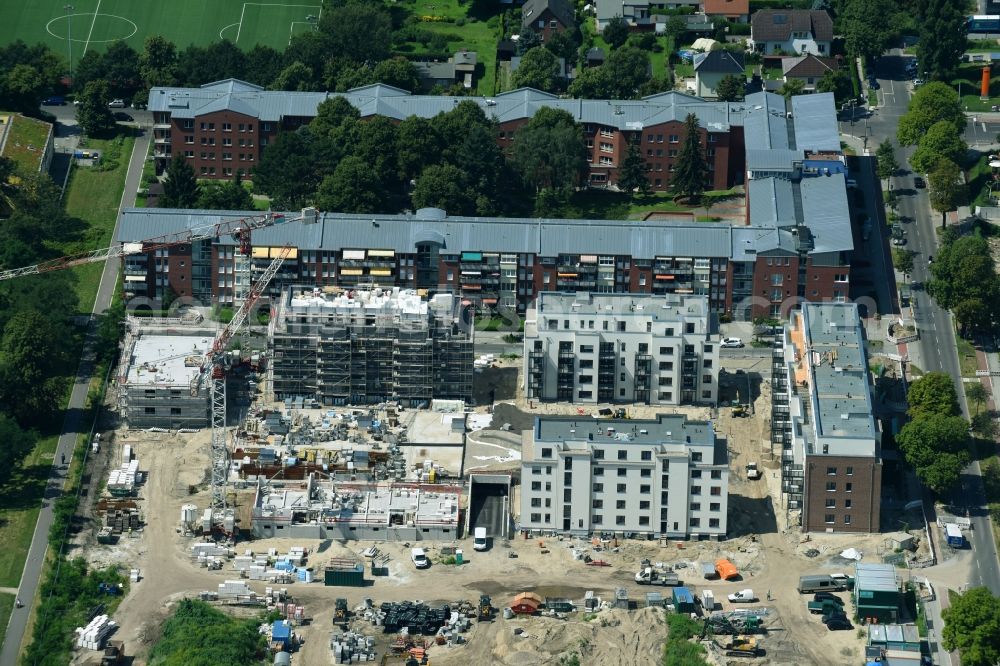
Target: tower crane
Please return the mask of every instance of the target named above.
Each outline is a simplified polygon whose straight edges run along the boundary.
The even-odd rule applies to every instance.
[[[229,454],[226,440],[226,350],[233,338],[246,323],[249,315],[291,251],[292,245],[286,245],[280,249],[257,281],[251,284],[245,298],[231,320],[216,336],[191,384],[192,395],[196,395],[206,379],[210,379],[211,422],[212,426],[210,461],[211,498],[210,505],[212,527],[228,532],[227,522],[231,521],[232,513],[227,506],[225,489],[229,468]],[[51,260],[19,268],[0,271],[0,281],[45,273],[137,254],[144,254],[158,250],[229,235],[238,242],[240,254],[251,255],[251,235],[254,230],[300,221],[304,224],[314,224],[319,216],[315,208],[305,208],[295,218],[271,212],[256,216],[218,222],[136,242],[114,243],[110,247]]]

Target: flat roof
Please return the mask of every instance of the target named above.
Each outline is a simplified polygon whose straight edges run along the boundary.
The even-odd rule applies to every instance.
[[[657,321],[677,321],[689,317],[707,318],[709,314],[708,295],[652,294],[622,294],[583,292],[542,292],[537,295],[536,310],[539,315],[564,313],[645,317]]]
[[[855,575],[855,590],[860,591],[893,592],[900,592],[900,579],[893,564],[863,563],[858,562],[856,566]]]
[[[212,338],[205,336],[177,335],[152,335],[144,334],[136,338],[127,374],[127,383],[132,384],[186,388],[194,377],[198,376],[205,354],[211,349]]]
[[[654,419],[596,419],[589,417],[539,416],[535,420],[534,437],[536,442],[558,442],[575,441],[622,444],[684,444],[690,446],[713,446],[715,442],[715,432],[711,422],[688,420],[686,416],[673,414],[658,414]]]
[[[464,443],[465,423],[466,417],[465,413],[444,413],[422,410],[413,415],[413,420],[407,427],[407,439],[408,445],[426,444],[443,444],[460,445]],[[430,449],[426,458],[434,458],[434,449]],[[410,417],[403,413],[401,420],[408,421]]]

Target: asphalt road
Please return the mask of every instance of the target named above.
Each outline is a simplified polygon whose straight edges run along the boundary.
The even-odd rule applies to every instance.
[[[95,334],[95,323],[91,321],[66,412],[50,475],[18,590],[18,596],[26,606],[13,611],[7,627],[5,640],[0,653],[0,666],[16,666],[28,619],[39,582],[53,516],[54,503],[62,493],[67,471],[61,460],[70,459],[80,433],[90,433],[91,424],[83,421],[89,384],[94,371],[93,338]],[[122,208],[134,205],[149,141],[148,134],[144,132],[137,138],[129,166],[119,212],[119,221]],[[120,263],[118,259],[109,259],[105,264],[99,288],[91,312],[96,315],[104,312],[110,305],[115,287]],[[72,107],[46,107],[51,112],[58,109],[57,120],[73,119]],[[72,133],[68,127],[60,127],[60,137]],[[118,233],[117,220],[114,235]]]
[[[941,216],[931,210],[926,191],[914,188],[912,173],[908,171],[908,159],[914,148],[897,149],[897,161],[904,167],[899,176],[893,179],[893,186],[899,194],[898,211],[906,221],[907,248],[916,253],[912,281],[918,286],[926,283],[929,276],[929,259],[936,253],[937,237],[934,227],[941,224]],[[995,594],[1000,594],[1000,566],[986,506],[978,463],[973,463],[965,471],[960,489],[956,490],[951,499],[952,504],[968,508],[973,527],[968,537],[975,556],[969,582],[970,586],[985,586]],[[915,317],[922,336],[918,343],[924,371],[943,371],[953,378],[957,387],[962,385],[953,324],[950,313],[940,307],[921,289],[912,289]],[[872,148],[885,138],[894,137],[897,118],[904,113],[909,100],[903,72],[903,57],[886,55],[879,62],[878,76],[883,92],[891,92],[880,96],[885,103],[870,121],[872,135],[870,142]],[[963,391],[959,391],[963,412],[969,417]]]

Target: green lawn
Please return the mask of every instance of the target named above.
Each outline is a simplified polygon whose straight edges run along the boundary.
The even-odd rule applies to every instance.
[[[619,220],[640,218],[643,214],[651,212],[691,212],[693,208],[680,205],[673,201],[673,193],[655,193],[648,196],[637,195],[632,200],[625,194],[608,191],[586,190],[575,193],[569,205],[563,209],[566,218]],[[731,190],[706,192],[700,209],[718,200],[743,194]],[[697,221],[710,221],[699,217]]]
[[[100,151],[106,167],[115,167],[105,171],[99,171],[91,167],[74,167],[67,189],[65,200],[67,214],[85,221],[89,227],[79,241],[61,248],[63,252],[70,254],[108,246],[111,242],[118,209],[122,196],[125,178],[135,139],[130,136],[120,136],[109,140],[86,139],[86,147]],[[93,305],[104,264],[92,264],[73,269],[78,277],[77,290],[82,312],[89,312]]]
[[[989,166],[989,156],[983,155],[969,168],[968,175],[968,190],[970,206],[982,206],[991,205],[988,195],[989,191],[988,186],[992,178],[992,170]]]
[[[963,377],[975,377],[975,374],[978,369],[975,349],[970,342],[958,336],[956,331],[956,336],[957,348],[960,365],[960,369]]]
[[[126,0],[74,0],[71,11],[65,10],[66,0],[32,0],[28,2],[0,2],[0,42],[5,43],[20,39],[27,43],[44,42],[58,53],[69,55],[68,39],[71,32],[73,60],[78,61],[87,47],[101,51],[114,40],[123,40],[140,52],[146,35],[159,34],[172,41],[181,49],[191,44],[205,45],[224,37],[247,50],[260,42],[281,50],[286,46],[292,34],[312,28],[306,18],[321,15],[321,0],[271,0],[265,3],[247,3],[242,0],[172,0],[165,2]]]
[[[12,594],[0,593],[0,645],[2,645],[5,638],[5,633],[9,620],[11,614],[13,610],[16,596]]]

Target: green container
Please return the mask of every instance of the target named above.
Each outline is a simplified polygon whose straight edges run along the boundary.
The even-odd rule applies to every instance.
[[[455,559],[456,565],[460,565],[463,564],[463,553],[461,549],[456,549],[455,554]]]
[[[324,586],[343,586],[360,587],[364,586],[364,566],[359,563],[354,568],[326,568],[324,571]]]

